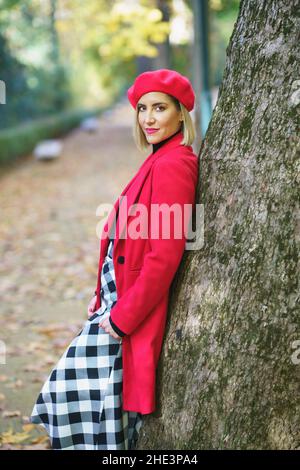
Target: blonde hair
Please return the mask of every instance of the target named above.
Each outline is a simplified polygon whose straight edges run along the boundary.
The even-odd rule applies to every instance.
[[[170,95],[168,95],[174,103],[178,110],[180,110],[182,115],[181,129],[183,133],[183,138],[180,143],[187,146],[191,145],[194,141],[196,133],[194,124],[190,114],[184,105],[180,102],[174,97]],[[151,144],[149,144],[141,127],[138,121],[138,107],[136,107],[135,114],[135,121],[133,131],[133,135],[137,148],[142,151],[148,149]]]

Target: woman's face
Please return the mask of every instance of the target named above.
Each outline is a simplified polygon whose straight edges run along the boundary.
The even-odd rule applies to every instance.
[[[160,92],[150,92],[143,95],[139,100],[137,104],[138,116],[138,122],[142,129],[149,144],[159,143],[161,141],[167,138],[180,129],[181,123],[181,111],[176,108],[176,106],[168,94]],[[151,128],[156,130],[151,132]]]

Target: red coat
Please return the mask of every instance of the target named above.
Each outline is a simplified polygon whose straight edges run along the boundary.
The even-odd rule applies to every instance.
[[[122,339],[123,385],[123,409],[148,414],[155,410],[155,396],[156,370],[161,350],[165,328],[168,305],[169,288],[180,263],[185,247],[186,238],[183,231],[187,226],[184,221],[181,238],[175,238],[171,223],[170,237],[163,239],[159,230],[159,237],[136,238],[120,238],[124,225],[121,220],[119,227],[120,214],[117,220],[113,254],[117,292],[117,302],[110,312],[111,320],[125,335]],[[195,205],[195,194],[198,177],[198,160],[191,147],[179,144],[184,135],[180,132],[165,143],[154,153],[149,155],[121,194],[127,196],[127,211],[133,203],[144,203],[150,213],[151,204],[179,204],[182,209],[184,204]],[[108,248],[109,238],[105,235],[109,231],[119,204],[118,197],[103,229],[100,242],[100,253],[98,277],[96,310],[101,306],[100,292],[101,286],[101,269]],[[126,215],[127,229],[134,217],[130,212]],[[149,231],[151,226],[149,216]]]

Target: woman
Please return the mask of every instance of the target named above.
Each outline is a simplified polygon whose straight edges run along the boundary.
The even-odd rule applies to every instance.
[[[165,327],[170,286],[181,260],[185,247],[186,236],[198,178],[198,160],[191,147],[196,133],[189,112],[193,109],[195,96],[190,80],[175,71],[166,68],[140,74],[127,92],[129,101],[136,111],[134,138],[139,149],[145,149],[152,144],[152,151],[118,198],[101,234],[99,266],[97,288],[88,308],[88,319],[82,330],[69,346],[44,385],[32,413],[31,422],[44,425],[50,436],[53,449],[77,449],[118,450],[135,448],[143,416],[155,411],[155,389],[156,369],[160,354]],[[142,237],[132,236],[129,228],[135,220],[132,210],[137,203],[146,209],[143,220]],[[160,214],[156,220],[151,209],[162,203],[169,211],[160,226]],[[168,216],[170,221],[167,237],[162,232],[162,227]],[[175,204],[180,211],[181,217],[170,209]],[[184,217],[187,207],[189,218]]]

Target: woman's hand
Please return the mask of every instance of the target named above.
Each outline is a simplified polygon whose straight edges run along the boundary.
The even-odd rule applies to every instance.
[[[107,318],[101,320],[99,323],[99,327],[101,327],[114,338],[117,340],[121,340],[122,338],[113,330],[109,321],[109,317],[105,317]]]
[[[94,313],[95,308],[97,299],[97,296],[95,295],[90,302],[88,306],[88,318],[90,318]]]

